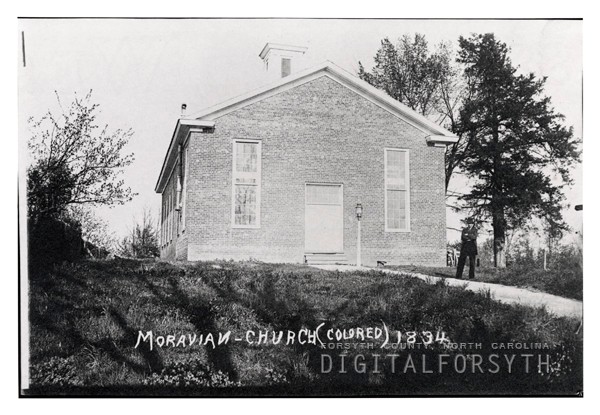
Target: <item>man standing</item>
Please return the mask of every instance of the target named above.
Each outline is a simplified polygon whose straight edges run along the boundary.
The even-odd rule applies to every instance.
[[[477,247],[477,230],[475,222],[471,217],[467,221],[467,226],[462,230],[461,237],[462,243],[457,268],[456,279],[462,279],[462,274],[467,256],[469,259],[469,279],[474,279],[475,273],[476,255],[478,254]]]

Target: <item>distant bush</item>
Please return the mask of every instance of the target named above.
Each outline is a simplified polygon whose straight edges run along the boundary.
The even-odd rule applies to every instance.
[[[507,267],[502,269],[493,267],[493,248],[492,239],[487,239],[479,244],[478,257],[480,265],[476,270],[476,280],[480,281],[534,289],[561,296],[581,300],[583,296],[583,257],[581,248],[575,245],[560,245],[554,246],[552,252],[547,253],[546,262],[546,270],[544,270],[544,251],[540,249],[535,250],[527,238],[523,238],[516,241],[507,255]],[[430,275],[445,277],[454,277],[456,269],[452,267],[437,267],[412,266],[408,267],[398,267],[398,269],[405,269]],[[456,246],[456,244],[448,244],[448,247]]]
[[[514,258],[514,263],[506,269],[499,271],[496,276],[488,281],[510,285],[527,286],[560,296],[579,299],[583,299],[583,284],[582,253],[580,249],[574,246],[558,246],[547,258],[547,270],[543,270],[543,253],[538,252],[537,257],[531,253]]]
[[[529,238],[519,238],[513,245],[507,253],[507,266],[528,267],[537,267],[538,265],[543,268],[543,251],[539,250],[536,252],[530,242]]]
[[[120,255],[130,258],[154,258],[160,256],[159,241],[159,227],[158,222],[154,220],[148,210],[144,210],[142,217],[140,222],[135,223],[129,235],[123,238],[117,245],[117,250]]]

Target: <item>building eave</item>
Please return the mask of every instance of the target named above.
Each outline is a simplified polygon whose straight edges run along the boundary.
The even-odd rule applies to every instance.
[[[426,140],[428,144],[437,145],[449,145],[458,142],[458,137],[454,135],[431,135],[426,137]]]
[[[260,59],[264,59],[271,49],[282,50],[289,50],[297,52],[305,53],[308,48],[306,47],[275,43],[267,42],[259,54]]]
[[[185,142],[185,140],[191,131],[197,130],[202,132],[206,129],[213,129],[215,125],[215,121],[192,119],[179,119],[176,124],[167,152],[165,156],[161,170],[155,188],[155,193],[162,193],[169,177],[168,173],[171,171],[177,157],[177,146]]]

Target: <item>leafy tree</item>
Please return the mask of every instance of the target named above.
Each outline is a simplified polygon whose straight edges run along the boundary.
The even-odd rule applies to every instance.
[[[33,132],[28,144],[33,161],[27,170],[28,204],[28,213],[30,218],[37,219],[43,216],[51,216],[58,217],[65,214],[68,207],[86,205],[105,205],[122,204],[132,199],[134,195],[120,177],[124,168],[133,162],[133,154],[122,155],[122,151],[133,133],[131,130],[119,130],[110,133],[106,125],[100,130],[96,122],[98,104],[91,104],[91,91],[82,99],[76,97],[67,110],[58,115],[48,111],[40,120],[29,119]],[[59,105],[60,99],[57,94]]]
[[[461,101],[465,92],[461,76],[461,69],[453,64],[453,51],[448,43],[441,43],[431,52],[424,35],[416,33],[414,37],[404,35],[395,46],[388,38],[384,38],[374,58],[375,64],[371,72],[367,72],[360,61],[358,76],[372,85],[384,91],[390,96],[423,115],[437,117],[437,122],[443,125],[459,137],[458,142],[448,147],[446,153],[446,179],[445,184],[447,189],[452,175],[461,163],[465,145],[465,141],[459,128],[458,117]]]
[[[64,164],[58,164],[51,168],[47,168],[48,164],[39,162],[27,169],[27,184],[28,212],[30,218],[38,218],[44,216],[63,216],[67,209],[68,204],[72,197],[73,190],[75,185],[75,179],[68,165]]]
[[[416,33],[413,37],[406,35],[399,39],[396,46],[388,38],[384,38],[374,58],[375,64],[371,73],[366,72],[361,62],[359,62],[359,77],[374,86],[385,91],[389,95],[423,115],[429,115],[437,111],[442,101],[442,95],[441,86],[451,74],[450,61],[450,51],[448,45],[442,44],[431,53],[424,35]]]
[[[573,130],[562,125],[564,118],[551,107],[550,98],[544,95],[545,78],[537,78],[533,73],[518,74],[509,57],[509,49],[491,33],[467,38],[460,36],[458,62],[465,65],[467,95],[460,111],[458,127],[467,141],[460,167],[473,182],[472,190],[461,198],[472,215],[483,220],[491,220],[494,240],[494,264],[498,267],[506,267],[505,250],[507,230],[520,228],[533,216],[550,223],[555,232],[567,228],[561,213],[564,196],[561,190],[563,186],[572,184],[569,167],[580,159],[579,140],[573,137]]]
[[[158,227],[148,210],[144,210],[141,222],[135,223],[133,228],[128,236],[124,237],[119,244],[118,249],[118,253],[126,257],[135,258],[153,258],[159,256],[158,235]]]

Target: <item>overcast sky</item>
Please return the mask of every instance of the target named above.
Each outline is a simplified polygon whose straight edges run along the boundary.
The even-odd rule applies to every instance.
[[[511,48],[511,59],[522,71],[547,76],[546,92],[552,99],[554,107],[566,117],[566,124],[572,125],[577,136],[582,135],[582,54],[581,21],[411,20],[88,20],[20,20],[20,27],[25,33],[26,67],[19,66],[19,121],[21,150],[28,136],[26,118],[39,117],[49,109],[57,110],[54,89],[58,92],[63,102],[70,102],[75,94],[83,95],[92,88],[94,102],[99,104],[102,112],[100,119],[112,129],[132,128],[135,133],[127,149],[135,154],[136,162],[125,171],[125,181],[139,195],[127,205],[97,210],[99,215],[108,220],[116,235],[123,235],[145,206],[158,213],[159,196],[154,193],[154,188],[182,103],[187,103],[189,114],[262,86],[266,78],[258,54],[267,41],[308,46],[307,62],[314,65],[327,59],[355,74],[360,60],[368,69],[382,38],[396,39],[404,34],[424,33],[431,45],[450,40],[456,49],[458,36],[491,31]],[[565,192],[572,205],[582,203],[581,168],[575,170],[576,185]],[[564,216],[575,230],[581,229],[581,214],[570,209]],[[458,226],[456,215],[449,215],[448,226]]]

